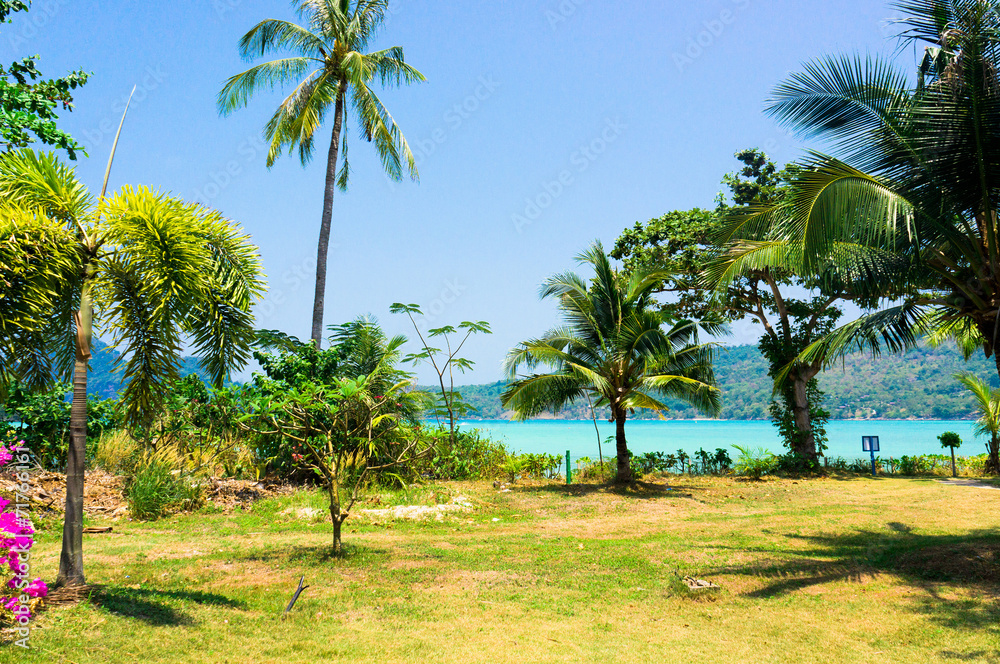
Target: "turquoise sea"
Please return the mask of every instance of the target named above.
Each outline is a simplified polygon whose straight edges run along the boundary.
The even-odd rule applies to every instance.
[[[985,452],[985,439],[976,439],[973,434],[973,421],[852,421],[840,420],[829,422],[827,426],[829,441],[826,454],[831,457],[867,458],[869,454],[862,452],[862,436],[880,436],[880,457],[899,457],[903,455],[944,453],[936,436],[945,431],[957,431],[965,444],[957,452],[961,455],[979,454]],[[690,454],[701,448],[711,452],[718,448],[727,448],[734,459],[737,454],[731,445],[762,447],[774,452],[783,451],[774,427],[769,421],[633,421],[626,424],[626,432],[630,450],[637,454],[653,451],[672,452],[683,449]],[[585,456],[597,459],[598,453],[597,437],[592,420],[542,420],[523,422],[511,422],[500,420],[464,421],[461,426],[466,429],[480,429],[506,444],[509,449],[522,453],[564,454],[568,449],[574,458]],[[614,434],[614,424],[599,421],[601,441]],[[604,456],[614,455],[614,447],[612,443],[603,445]]]

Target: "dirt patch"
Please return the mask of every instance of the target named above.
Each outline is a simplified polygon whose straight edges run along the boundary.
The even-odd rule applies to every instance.
[[[205,499],[228,512],[238,508],[246,509],[257,501],[274,496],[291,494],[296,490],[294,486],[267,481],[257,482],[245,480],[211,478],[205,482]],[[101,469],[92,469],[85,472],[84,493],[84,512],[91,515],[116,519],[127,516],[128,508],[123,494],[124,478],[108,473]],[[33,470],[29,471],[28,490],[27,495],[32,504],[44,511],[62,513],[65,506],[65,475],[57,472]],[[12,496],[23,487],[11,471],[0,473],[0,495]]]
[[[128,512],[122,493],[123,479],[99,469],[86,471],[84,487],[84,513],[118,518]],[[47,511],[62,512],[65,506],[65,474],[46,471],[30,471],[29,475],[27,496],[33,504]],[[11,471],[0,474],[0,493],[11,497],[24,487],[16,479]]]
[[[282,495],[289,495],[295,492],[297,487],[287,484],[267,480],[259,481],[211,478],[206,485],[206,499],[216,505],[222,507],[226,512],[237,508],[246,510],[254,503],[264,499]]]

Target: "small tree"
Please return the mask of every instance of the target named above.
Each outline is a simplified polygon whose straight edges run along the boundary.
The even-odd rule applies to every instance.
[[[418,305],[394,303],[389,310],[393,314],[404,313],[408,316],[422,344],[422,352],[403,357],[403,362],[415,365],[422,361],[429,361],[438,377],[440,393],[440,403],[435,413],[436,417],[446,416],[449,424],[449,438],[451,445],[455,444],[456,418],[460,417],[474,408],[462,400],[461,394],[454,389],[454,373],[456,369],[463,374],[473,366],[474,362],[457,356],[471,335],[478,333],[492,334],[489,323],[482,321],[475,322],[467,321],[460,323],[457,328],[448,326],[428,330],[426,338],[420,330],[412,314],[423,315]],[[430,347],[427,338],[443,338],[446,349]],[[464,335],[453,350],[452,346],[452,335],[461,335],[464,329]],[[445,378],[446,374],[448,383],[446,388]]]
[[[960,436],[955,432],[948,431],[943,433],[938,436],[939,441],[941,442],[942,448],[950,448],[952,465],[953,477],[957,477],[957,473],[954,448],[960,447],[962,443]]]
[[[425,405],[425,394],[407,389],[413,377],[397,367],[405,337],[386,338],[375,319],[364,317],[332,328],[331,345],[326,351],[276,331],[260,331],[256,357],[267,376],[255,375],[240,424],[246,431],[276,440],[295,465],[314,471],[328,496],[333,530],[333,553],[342,553],[341,528],[372,475],[406,464],[425,453],[419,450],[418,417]]]
[[[383,395],[371,394],[372,377],[361,376],[355,379],[339,378],[331,384],[308,382],[282,393],[264,396],[248,419],[257,421],[251,428],[257,433],[276,434],[293,443],[299,451],[292,454],[294,460],[315,472],[328,496],[333,532],[332,551],[336,556],[342,553],[341,529],[372,473],[399,466],[418,456],[419,437],[402,425],[401,418],[393,410],[407,383],[398,383]]]

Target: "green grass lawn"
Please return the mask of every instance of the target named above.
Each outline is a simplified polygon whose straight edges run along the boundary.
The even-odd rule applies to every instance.
[[[259,503],[250,512],[190,514],[150,523],[116,522],[112,534],[84,536],[88,581],[97,587],[88,603],[45,610],[36,621],[29,652],[4,645],[0,660],[23,662],[519,662],[1000,662],[1000,515],[1000,491],[943,485],[930,479],[833,479],[752,483],[695,477],[618,493],[596,487],[533,483],[502,493],[485,484],[447,484],[380,498],[382,505],[468,496],[475,509],[415,522],[368,516],[353,517],[345,525],[346,557],[329,558],[330,525],[302,508],[323,508],[321,496],[307,492]],[[49,524],[33,552],[34,572],[54,579],[58,552],[58,524]],[[709,597],[692,596],[677,580],[679,574],[715,581],[722,589]],[[286,621],[279,617],[302,574],[309,586]]]

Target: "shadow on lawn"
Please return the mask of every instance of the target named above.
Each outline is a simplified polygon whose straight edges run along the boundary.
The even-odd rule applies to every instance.
[[[888,522],[886,530],[858,530],[850,534],[807,536],[785,534],[789,540],[808,543],[807,548],[740,549],[761,554],[780,554],[784,560],[764,559],[747,565],[716,568],[705,573],[720,575],[726,574],[764,579],[765,586],[747,593],[747,597],[770,598],[825,583],[847,580],[862,582],[868,576],[879,573],[895,574],[924,591],[925,595],[917,599],[916,611],[951,629],[984,630],[1000,636],[1000,604],[995,600],[1000,593],[1000,529],[980,529],[961,535],[925,535],[914,533],[910,526],[897,522]],[[985,598],[954,599],[942,596],[942,586],[948,586],[978,590]],[[960,659],[966,655],[950,653],[950,657]]]
[[[245,608],[245,603],[220,595],[194,591],[167,591],[109,586],[94,586],[90,596],[90,602],[94,605],[114,614],[139,620],[151,626],[171,626],[192,625],[197,622],[174,605],[180,602],[192,602],[198,604],[240,609]]]
[[[692,491],[702,490],[696,487],[675,488],[662,483],[637,481],[630,484],[619,485],[612,482],[602,483],[574,483],[569,485],[557,483],[549,483],[538,485],[510,485],[511,492],[524,493],[536,493],[540,492],[560,494],[566,496],[583,496],[601,493],[639,499],[650,499],[667,497],[686,498],[692,498]]]
[[[332,552],[332,543],[317,545],[290,545],[279,548],[259,548],[237,557],[245,561],[263,562],[268,564],[283,563],[298,566],[325,566],[333,562],[367,565],[389,560],[389,550],[371,547],[354,543],[350,539],[353,533],[345,529],[343,536],[343,552],[338,555]]]

